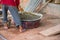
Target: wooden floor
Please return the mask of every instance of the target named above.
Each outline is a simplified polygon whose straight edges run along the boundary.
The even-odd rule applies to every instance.
[[[32,29],[28,29],[28,30],[22,33],[21,33],[17,30],[15,29],[17,28],[11,28],[7,30],[4,30],[3,27],[0,27],[0,34],[4,36],[7,40],[60,40],[60,34],[57,34],[52,36],[46,37],[38,33],[41,31],[47,29],[56,25],[60,24],[60,18],[52,15],[46,14],[44,14],[44,16],[41,21],[40,23],[40,27]]]

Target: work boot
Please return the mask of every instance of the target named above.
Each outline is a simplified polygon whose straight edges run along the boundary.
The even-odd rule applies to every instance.
[[[5,23],[4,24],[4,29],[8,29],[8,22],[7,22]]]

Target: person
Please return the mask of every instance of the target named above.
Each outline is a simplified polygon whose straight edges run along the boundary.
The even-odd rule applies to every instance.
[[[0,4],[2,4],[2,11],[3,15],[2,13],[3,17],[4,28],[7,29],[9,28],[8,25],[7,12],[9,10],[12,16],[17,28],[18,28],[21,33],[23,31],[23,27],[22,26],[20,17],[18,13],[18,7],[20,3],[20,0],[0,0]]]

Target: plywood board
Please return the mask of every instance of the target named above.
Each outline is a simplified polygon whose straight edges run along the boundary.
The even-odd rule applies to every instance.
[[[44,30],[39,33],[45,36],[48,36],[53,35],[59,33],[60,33],[60,24],[55,26],[54,26],[45,30]]]

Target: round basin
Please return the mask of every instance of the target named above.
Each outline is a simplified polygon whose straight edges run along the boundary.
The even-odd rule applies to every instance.
[[[34,28],[39,27],[40,23],[41,18],[42,20],[43,15],[39,13],[25,13],[27,12],[20,14],[22,22],[22,26],[25,28]]]

